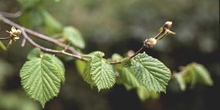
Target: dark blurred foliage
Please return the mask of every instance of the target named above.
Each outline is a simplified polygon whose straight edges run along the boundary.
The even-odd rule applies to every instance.
[[[114,53],[125,55],[127,51],[139,49],[145,39],[154,36],[161,25],[168,20],[174,21],[171,29],[176,32],[176,35],[171,35],[160,41],[156,47],[152,49],[145,49],[146,53],[160,60],[168,66],[172,71],[178,71],[179,66],[184,66],[192,62],[197,62],[203,64],[209,71],[214,82],[214,86],[208,87],[199,85],[192,89],[188,89],[184,92],[180,91],[176,81],[170,81],[166,94],[162,92],[160,99],[156,100],[149,100],[142,102],[138,99],[135,90],[127,91],[122,85],[116,85],[111,89],[98,93],[96,89],[92,89],[84,82],[75,69],[74,61],[64,61],[66,69],[66,82],[62,86],[58,97],[53,99],[46,104],[45,110],[133,110],[211,110],[219,108],[218,101],[220,98],[220,73],[219,58],[220,54],[219,47],[219,0],[134,0],[48,0],[43,2],[43,8],[47,9],[59,22],[65,26],[73,25],[80,30],[86,42],[86,47],[82,52],[87,53],[97,50],[103,51],[108,58]],[[6,99],[11,100],[6,96],[14,96],[13,100],[20,98],[27,101],[20,102],[20,99],[17,101],[26,107],[31,105],[32,109],[29,110],[39,109],[39,103],[29,104],[35,102],[27,98],[20,85],[19,70],[26,60],[26,56],[28,52],[32,47],[28,44],[22,49],[20,46],[21,41],[17,41],[7,52],[0,50],[0,109],[6,109],[5,105],[9,104],[7,108],[15,110],[20,110],[19,108],[13,107],[16,102],[6,103]],[[13,12],[21,10],[16,0],[0,0],[0,11]],[[5,31],[11,28],[0,21],[0,34],[4,35]],[[44,33],[40,27],[35,30]],[[12,20],[18,22],[17,18]],[[15,95],[9,95],[13,93]]]

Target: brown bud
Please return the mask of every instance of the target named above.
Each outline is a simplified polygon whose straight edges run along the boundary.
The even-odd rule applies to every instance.
[[[172,21],[166,21],[163,27],[166,29],[170,29],[172,25]]]
[[[150,39],[146,39],[144,42],[144,47],[151,48],[155,45],[156,45],[157,41],[155,38],[148,38]]]

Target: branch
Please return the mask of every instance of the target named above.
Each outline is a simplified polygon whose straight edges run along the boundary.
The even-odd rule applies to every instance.
[[[143,43],[142,47],[131,56],[129,57],[130,59],[134,57],[144,49],[146,48],[150,48],[154,47],[157,43],[158,40],[160,40],[166,36],[166,35],[170,34],[174,34],[176,33],[170,30],[170,29],[172,25],[172,22],[171,21],[167,21],[161,28],[159,32],[156,36],[153,37],[145,40]],[[123,62],[121,61],[117,61],[119,62],[110,62],[110,64],[119,64]]]
[[[50,37],[39,33],[21,26],[14,22],[6,18],[7,17],[15,18],[16,17],[20,16],[21,12],[18,12],[14,14],[8,13],[6,13],[0,12],[0,20],[1,20],[5,23],[9,25],[13,26],[21,30],[22,34],[24,37],[23,41],[21,45],[23,47],[25,44],[26,40],[32,45],[39,48],[43,51],[51,53],[62,54],[73,57],[74,58],[84,61],[88,61],[86,59],[82,58],[78,52],[72,47],[63,43],[58,40],[54,39]],[[139,50],[135,52],[135,54],[129,57],[130,59],[134,57],[139,53],[146,48],[151,48],[156,45],[157,41],[162,39],[165,36],[169,34],[175,34],[175,32],[172,32],[170,29],[172,25],[172,23],[171,21],[167,21],[161,28],[161,30],[155,37],[147,39],[144,41],[142,46]],[[27,34],[27,33],[36,37],[44,40],[59,46],[64,48],[64,50],[56,50],[47,48],[40,45],[34,42]],[[119,61],[115,62],[109,62],[109,63],[114,65],[117,64],[121,64],[122,62],[123,61]],[[10,37],[6,37],[4,38],[0,38],[0,40],[5,40],[10,39]],[[65,51],[68,50],[72,52],[73,53],[69,53]]]
[[[25,38],[29,43],[35,47],[39,48],[43,51],[51,53],[60,54],[62,54],[73,57],[74,58],[84,61],[87,61],[81,57],[81,56],[73,54],[66,52],[64,51],[66,50],[56,50],[47,48],[40,45],[34,42],[27,34],[24,28],[22,28],[20,29],[23,36],[24,36],[24,40]]]
[[[22,36],[23,34],[24,39],[22,43],[22,46],[24,46],[24,45],[26,41],[26,40],[32,45],[39,48],[43,51],[51,53],[59,54],[63,54],[83,61],[87,61],[87,60],[82,58],[78,52],[72,47],[70,47],[70,46],[63,43],[58,40],[54,39],[50,37],[39,33],[26,28],[21,26],[16,23],[11,21],[5,17],[3,16],[6,15],[12,17],[12,16],[15,17],[13,14],[5,13],[3,14],[1,11],[0,16],[0,20],[1,20],[5,23],[9,25],[13,26],[20,30],[21,30]],[[44,47],[34,42],[27,34],[28,33],[36,37],[52,43],[64,48],[64,50],[55,50]],[[6,37],[4,38],[0,38],[0,40],[6,40],[12,38],[10,37]],[[68,50],[72,52],[73,53],[69,53],[65,51]]]
[[[58,40],[54,39],[50,37],[39,33],[26,28],[19,25],[11,21],[2,15],[0,13],[0,20],[1,20],[5,23],[9,25],[13,26],[19,29],[23,28],[24,31],[34,36],[44,40],[50,42],[59,46],[65,48],[68,47],[69,48],[66,49],[70,51],[74,54],[79,55],[79,54],[73,47],[69,47],[67,46],[69,45],[67,45],[63,43]]]
[[[21,16],[22,12],[21,11],[17,11],[19,12],[14,13],[0,12],[0,15],[2,15],[9,18],[16,18],[20,16]]]

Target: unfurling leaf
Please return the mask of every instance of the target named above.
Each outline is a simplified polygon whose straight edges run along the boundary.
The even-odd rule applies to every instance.
[[[171,77],[171,73],[170,71],[163,63],[156,59],[151,57],[144,53],[141,53],[132,58],[131,64],[133,65],[131,67],[134,72],[134,74],[140,84],[146,87],[148,90],[156,92],[161,92],[161,91],[165,92],[166,91],[166,87]]]
[[[210,86],[213,85],[213,82],[210,76],[208,71],[205,67],[200,64],[196,63],[191,63],[184,67],[182,67],[180,72],[179,73],[175,73],[174,76],[177,80],[180,86],[181,90],[183,90],[184,91],[186,87],[185,88],[186,84],[190,84],[190,88],[192,88],[197,84],[201,84]]]
[[[60,65],[62,65],[61,62],[58,62],[58,59],[55,58],[55,56],[49,54],[45,54],[40,57],[29,57],[30,60],[25,63],[20,71],[21,83],[25,91],[29,96],[35,100],[39,101],[44,108],[45,103],[54,97],[58,95],[61,83],[62,81],[63,83],[65,79],[64,74],[64,68]]]

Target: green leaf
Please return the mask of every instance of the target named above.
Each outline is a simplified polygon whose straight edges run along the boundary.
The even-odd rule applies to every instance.
[[[85,48],[85,43],[81,35],[81,34],[76,28],[69,26],[70,27],[65,27],[63,31],[63,34],[68,40],[71,44],[72,45],[78,48]]]
[[[39,3],[43,0],[17,0],[20,5],[23,9],[32,8],[37,7],[35,6],[39,5]]]
[[[133,58],[132,59],[131,64],[132,64],[131,68],[133,69],[135,77],[137,78],[140,84],[146,87],[150,90],[155,92],[159,92],[161,91],[165,92],[167,84],[171,77],[171,73],[170,71],[163,63],[156,59],[151,57],[144,53],[142,53],[137,55]]]
[[[30,9],[32,10],[28,10],[23,13],[21,17],[19,17],[19,23],[20,21],[22,25],[28,28],[33,28],[37,27],[42,26],[44,19],[43,14],[42,16],[42,11],[38,9]],[[27,0],[30,1],[32,0]]]
[[[60,83],[63,81],[64,71],[58,66],[61,65],[57,63],[51,55],[43,55],[42,57],[38,58],[33,58],[25,63],[20,71],[21,83],[25,91],[29,96],[35,100],[39,101],[41,104],[43,108],[45,104],[45,103],[54,97],[58,95],[60,87]]]
[[[59,79],[60,77],[63,84],[65,81],[65,69],[64,65],[61,60],[54,55],[46,54],[44,55],[47,56],[51,58],[54,64],[54,66],[55,64],[57,68],[60,72],[59,76],[58,74],[59,77]]]
[[[181,90],[184,91],[185,91],[186,87],[186,83],[184,79],[184,74],[179,73],[175,73],[174,76],[179,84]]]
[[[84,81],[85,81],[92,86],[94,86],[95,85],[93,79],[92,81],[92,77],[90,73],[90,62],[86,63],[82,61],[78,60],[76,60],[76,63],[77,69],[82,77]]]
[[[121,69],[121,73],[120,71],[119,77],[117,77],[120,81],[120,82],[124,84],[127,90],[134,89],[132,88],[136,88],[141,85],[139,83],[138,81],[134,75],[134,73],[132,73],[132,71],[128,68],[124,67]]]
[[[206,68],[202,65],[200,64],[194,63],[195,67],[195,70],[197,74],[198,80],[201,84],[203,84],[211,86],[213,85],[213,82],[210,76],[210,74]]]
[[[5,52],[7,49],[4,44],[0,41],[0,46]]]
[[[60,75],[61,80],[62,78],[62,82],[65,82],[65,75],[64,77],[65,73],[65,68],[62,62],[63,61],[59,61],[61,60],[54,55],[49,54],[45,54],[42,52],[41,51],[39,48],[34,48],[34,49],[30,51],[27,57],[29,60],[36,58],[39,58],[43,56],[47,56],[51,58],[54,63],[57,67],[62,73]]]
[[[186,86],[186,84],[190,84],[190,88],[192,88],[197,84],[201,84],[211,86],[213,85],[213,82],[210,76],[210,74],[206,68],[202,65],[197,63],[191,63],[186,66],[181,68],[181,71],[178,73],[174,74],[174,76],[177,80],[181,88],[181,90],[185,90]]]
[[[46,31],[50,34],[54,34],[62,31],[62,27],[63,28],[61,24],[52,16],[50,15],[52,14],[48,13],[49,12],[45,10],[41,10],[42,12],[42,14],[44,18],[44,24]]]
[[[104,53],[98,52],[96,52],[92,55],[94,55],[91,60],[90,67],[90,72],[92,79],[96,85],[99,91],[102,89],[108,89],[112,87],[115,83],[115,74],[113,70],[113,67],[101,58],[104,56]]]
[[[155,99],[159,97],[159,94],[148,90],[147,88],[143,86],[139,86],[137,89],[137,91],[138,97],[142,100],[140,101],[144,101],[150,98]]]
[[[29,60],[36,58],[39,58],[40,56],[40,54],[42,54],[40,49],[39,48],[35,48],[31,50],[28,55],[27,58]]]
[[[186,83],[190,83],[191,84],[191,88],[195,86],[195,84],[199,84],[198,83],[210,86],[213,85],[213,82],[210,76],[210,74],[206,68],[202,65],[197,63],[193,63],[189,64],[187,66],[183,67],[181,71],[185,71],[186,73],[185,77],[184,78],[186,82]]]

